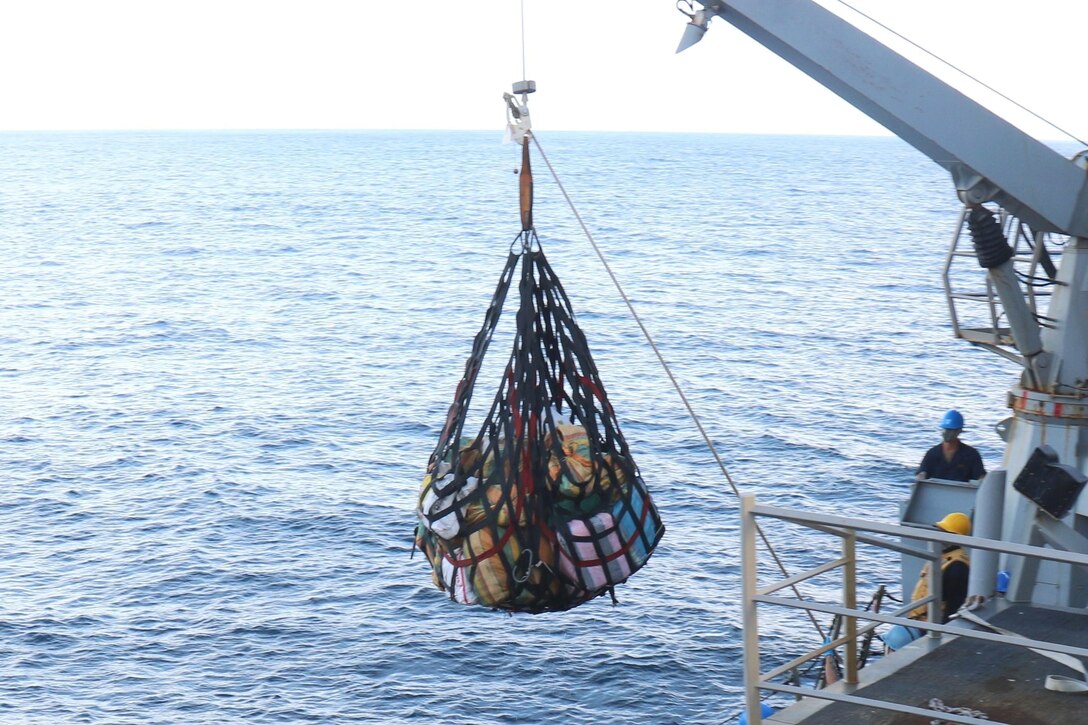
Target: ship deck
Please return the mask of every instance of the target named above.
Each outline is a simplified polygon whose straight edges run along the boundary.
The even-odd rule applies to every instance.
[[[1088,700],[1084,695],[1049,691],[1043,685],[1048,674],[1078,677],[1077,672],[1030,650],[966,637],[945,637],[939,642],[925,637],[863,670],[860,684],[851,688],[838,684],[831,686],[841,692],[916,707],[928,707],[931,699],[938,698],[948,707],[964,707],[983,712],[991,721],[1024,725],[1088,722]],[[1056,610],[1015,603],[995,615],[984,617],[994,624],[1032,639],[1088,648],[1088,611]],[[773,725],[840,725],[859,722],[868,725],[916,725],[924,721],[922,717],[846,703],[807,698],[763,721]]]

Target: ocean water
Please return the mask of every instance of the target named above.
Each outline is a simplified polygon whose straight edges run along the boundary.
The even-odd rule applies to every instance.
[[[669,530],[649,564],[616,592],[565,613],[515,616],[453,604],[432,586],[426,561],[409,557],[418,485],[510,243],[518,233],[517,147],[501,145],[498,132],[0,134],[0,723],[302,723],[725,723],[738,715],[742,700],[737,501],[540,160],[536,156],[536,224],[543,247],[566,285],[625,434]],[[939,275],[959,207],[947,174],[897,139],[546,133],[539,140],[714,441],[738,487],[765,502],[892,521],[945,408],[958,407],[989,467],[998,465],[1005,392],[1017,375],[1011,364],[952,338]],[[761,609],[766,668],[821,640],[807,621]],[[766,533],[792,572],[826,559],[838,545],[822,535],[768,524]],[[884,583],[898,593],[896,562],[876,555],[862,574],[862,596]],[[486,399],[499,380],[485,372],[479,383]],[[835,596],[834,580],[809,594]],[[492,357],[507,356],[501,330]]]

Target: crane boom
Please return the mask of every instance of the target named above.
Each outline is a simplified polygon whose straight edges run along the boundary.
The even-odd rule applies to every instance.
[[[992,200],[1039,231],[1051,231],[1088,238],[1088,172],[839,17],[810,0],[706,0],[705,12],[722,18],[850,103],[949,171],[964,200],[976,203]]]

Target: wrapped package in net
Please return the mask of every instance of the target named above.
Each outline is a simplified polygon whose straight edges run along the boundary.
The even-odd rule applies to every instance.
[[[520,251],[511,252],[466,366],[420,490],[416,544],[431,563],[434,584],[456,602],[514,611],[540,612],[568,609],[611,590],[645,564],[665,530],[625,441],[567,296],[532,232],[524,232]],[[466,417],[485,353],[493,336],[514,277],[519,277],[515,340],[493,399],[479,430],[466,430]]]

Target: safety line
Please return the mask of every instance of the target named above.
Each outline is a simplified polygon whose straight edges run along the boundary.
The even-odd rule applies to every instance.
[[[524,4],[524,0],[521,0],[520,5],[521,40],[522,70],[522,79],[527,79],[526,66],[525,21]]]
[[[717,463],[734,494],[739,500],[740,492],[699,418],[649,331],[642,321],[617,277],[593,237],[541,146],[535,134],[529,133],[557,185],[587,238],[656,356]],[[756,530],[783,575],[788,578],[790,575],[761,528],[756,521]],[[823,630],[810,610],[806,609],[806,613],[821,637],[825,637]],[[790,587],[799,600],[805,599],[794,584]]]
[[[941,63],[956,72],[998,96],[1075,141],[1083,146],[1088,146],[1088,144],[1075,135],[1035,112],[991,86],[924,47],[843,0],[835,0],[840,4],[861,16]]]

